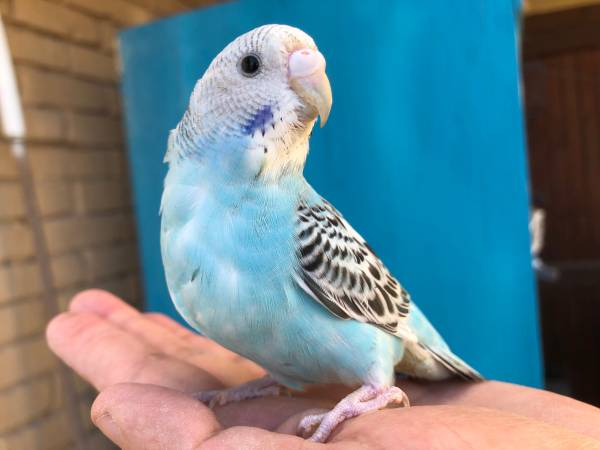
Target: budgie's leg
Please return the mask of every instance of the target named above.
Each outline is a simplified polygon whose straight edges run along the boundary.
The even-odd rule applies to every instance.
[[[317,442],[325,442],[336,427],[347,419],[358,416],[364,413],[376,410],[381,409],[392,403],[397,403],[401,406],[409,406],[409,401],[407,395],[399,388],[395,386],[389,387],[377,387],[369,385],[364,385],[343,399],[330,411],[324,414],[310,415],[303,418],[299,425],[299,432],[304,435],[318,425],[316,431],[311,435],[310,440]]]
[[[217,390],[203,391],[193,394],[195,398],[206,404],[210,407],[219,406],[248,399],[270,396],[278,396],[282,388],[274,379],[269,376],[263,377],[235,387],[221,390]]]

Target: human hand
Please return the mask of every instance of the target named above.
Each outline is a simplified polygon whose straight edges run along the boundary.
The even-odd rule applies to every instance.
[[[165,316],[158,314],[142,314],[112,295],[102,291],[86,291],[74,298],[69,311],[58,316],[48,325],[47,336],[50,347],[59,357],[98,389],[100,393],[92,408],[92,421],[118,446],[125,449],[248,449],[252,448],[309,449],[322,445],[306,441],[294,435],[298,421],[307,414],[330,408],[349,391],[344,388],[328,386],[317,388],[299,396],[256,399],[209,409],[191,397],[192,392],[233,386],[264,375],[264,371],[255,364],[184,328]],[[500,382],[465,383],[458,381],[427,383],[400,381],[411,400],[412,407],[377,411],[344,422],[333,434],[328,444],[332,449],[375,448],[423,449],[440,448],[463,449],[509,448],[540,449],[600,448],[600,411],[592,406],[548,392]]]

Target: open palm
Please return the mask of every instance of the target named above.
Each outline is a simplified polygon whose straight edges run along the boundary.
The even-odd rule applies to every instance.
[[[92,409],[92,419],[101,430],[122,449],[306,449],[324,445],[308,442],[294,434],[300,418],[307,414],[332,407],[349,390],[334,386],[319,387],[301,395],[256,399],[228,405],[211,410],[192,398],[191,392],[233,386],[264,375],[264,371],[255,364],[184,328],[165,316],[157,314],[142,314],[111,294],[101,291],[85,291],[72,300],[69,312],[61,314],[50,323],[47,333],[50,347],[56,354],[100,391]],[[502,448],[600,448],[600,411],[592,406],[548,392],[492,381],[470,384],[460,382],[424,383],[401,381],[401,386],[408,394],[414,407],[382,410],[346,421],[334,434],[327,445],[333,448],[471,449]]]

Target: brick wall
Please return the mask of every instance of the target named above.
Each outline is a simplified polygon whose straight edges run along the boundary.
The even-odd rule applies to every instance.
[[[41,207],[62,309],[74,293],[86,287],[103,287],[135,303],[140,301],[137,255],[122,129],[116,51],[116,33],[122,26],[131,26],[208,2],[192,0],[0,0],[0,5],[16,67],[28,129],[27,141],[36,189]],[[0,449],[63,449],[73,445],[66,422],[67,417],[57,372],[57,362],[47,349],[44,339],[45,317],[31,231],[25,218],[21,192],[14,163],[5,142],[0,141]],[[78,379],[82,416],[87,427],[90,448],[105,448],[110,446],[89,422],[89,407],[95,393]]]

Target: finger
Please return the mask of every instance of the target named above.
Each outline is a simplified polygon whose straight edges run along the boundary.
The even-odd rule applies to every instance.
[[[128,332],[136,335],[167,355],[196,365],[208,372],[218,379],[226,386],[231,386],[240,384],[264,375],[264,371],[255,364],[242,358],[208,339],[189,332],[177,324],[178,328],[186,331],[188,339],[184,340],[173,332],[173,325],[167,327],[149,318],[115,296],[105,291],[99,290],[87,290],[75,296],[70,305],[70,310],[76,312],[90,312],[100,315]]]
[[[321,408],[314,408],[305,409],[297,413],[292,415],[286,420],[277,427],[276,431],[281,433],[288,434],[297,435],[299,425],[303,418],[310,415],[314,415],[326,413],[331,409]]]
[[[143,313],[145,317],[163,327],[171,332],[178,337],[184,340],[196,338],[200,335],[191,331],[187,327],[182,326],[177,322],[169,317],[163,314],[154,312]]]
[[[203,347],[206,352],[213,352],[222,354],[225,357],[231,358],[232,363],[244,365],[244,369],[253,372],[252,379],[264,376],[266,373],[262,368],[253,362],[221,346],[214,341],[205,337],[182,326],[174,320],[164,314],[154,313],[144,313],[143,316],[147,319],[163,327],[176,336],[186,345],[192,348],[196,348]]]
[[[102,431],[105,435],[121,448],[128,449],[167,449],[194,448],[196,442],[202,442],[219,432],[221,428],[211,411],[200,403],[185,395],[167,388],[149,385],[125,383],[115,385],[101,392],[93,404],[91,414],[92,420]]]
[[[289,422],[289,418],[307,415],[307,411],[319,410],[324,411],[331,409],[335,404],[326,400],[318,399],[309,399],[286,397],[264,397],[266,398],[255,399],[229,404],[215,408],[214,412],[221,424],[226,427],[239,426],[251,426],[291,434],[295,434],[296,429],[293,424],[299,421],[292,421],[290,425],[282,426],[282,424]]]
[[[577,448],[593,448],[594,441],[588,437],[559,426],[555,426],[520,415],[490,409],[448,405],[446,406],[419,406],[404,408],[382,410],[346,421],[335,431],[329,442],[344,449],[347,442],[365,442],[365,436],[379,448],[418,449],[443,448],[456,449],[544,449],[565,450]]]
[[[129,304],[123,301],[113,294],[107,291],[100,289],[88,289],[77,293],[71,300],[67,309],[72,312],[93,312],[103,317],[107,317],[119,311],[123,313],[134,313],[138,311]]]
[[[163,386],[189,393],[210,389],[218,389],[223,387],[218,380],[196,366],[163,354],[146,342],[116,326],[112,323],[94,314],[86,313],[65,313],[52,320],[47,331],[48,341],[52,350],[71,367],[100,390],[119,383],[136,382]],[[216,412],[220,420],[225,426],[250,425],[273,429],[292,414],[322,404],[318,401],[295,399],[284,397],[251,400],[218,408]]]
[[[222,388],[220,381],[198,367],[176,358],[164,354],[157,348],[135,334],[98,315],[87,312],[70,312],[59,316],[52,321],[48,327],[47,333],[49,345],[53,351],[82,376],[100,390],[115,384],[127,382],[136,382],[154,384],[188,392]],[[252,400],[233,405],[227,405],[217,409],[218,418],[224,425],[231,426],[244,424],[273,429],[289,416],[322,403],[314,400],[300,400],[284,397],[279,399],[269,398]],[[104,308],[104,314],[110,314],[110,308],[119,304],[110,299],[104,304],[100,295],[97,308]],[[212,361],[213,366],[218,366],[218,361]],[[74,310],[83,311],[80,306]]]
[[[125,382],[143,382],[166,386],[184,391],[192,392],[204,389],[216,389],[223,386],[217,378],[196,366],[166,355],[147,342],[125,331],[114,324],[94,314],[69,312],[59,315],[50,322],[47,328],[47,338],[50,348],[66,363],[97,388],[102,389],[113,384]]]
[[[234,427],[223,431],[211,411],[189,397],[173,390],[156,386],[137,384],[123,384],[111,387],[100,394],[92,406],[92,420],[115,444],[124,449],[173,450],[185,448],[210,449],[248,449],[263,448],[296,449],[305,446],[310,449],[316,446],[294,436],[274,433],[250,427]]]
[[[572,430],[600,439],[600,410],[592,406],[564,396],[541,390],[508,383],[493,381],[488,381],[476,383],[467,383],[456,380],[437,383],[430,383],[411,381],[404,381],[399,384],[406,391],[413,405],[432,405],[447,404],[491,408],[497,410],[514,413],[553,424],[564,426]]]
[[[149,320],[137,310],[107,291],[93,289],[80,292],[73,298],[68,309],[73,312],[81,312],[94,313],[130,332],[135,334],[152,344],[168,353],[176,353],[181,350],[181,339],[173,332],[174,326],[166,327],[162,326],[155,321]],[[199,338],[196,347],[199,351],[208,348],[214,351],[214,346],[204,338]],[[183,330],[183,327],[178,327]]]

